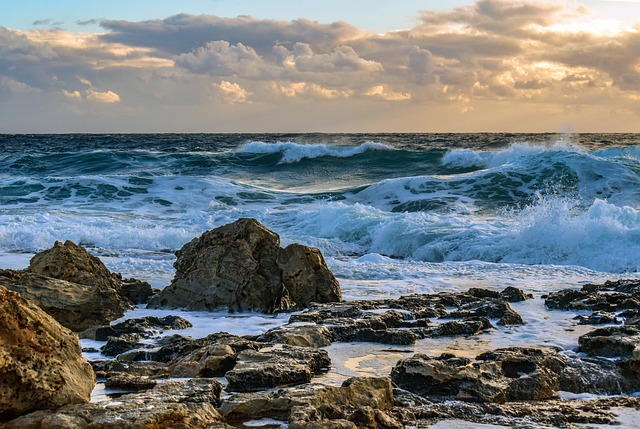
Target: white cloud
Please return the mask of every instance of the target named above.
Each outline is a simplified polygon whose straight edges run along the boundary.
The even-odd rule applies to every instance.
[[[86,92],[86,100],[93,101],[97,102],[110,104],[114,103],[118,103],[121,101],[120,96],[116,93],[112,91],[107,91],[103,92],[97,91],[93,89],[88,89]]]
[[[279,85],[273,82],[272,86],[276,91],[276,92],[291,98],[303,96],[310,96],[314,98],[329,99],[344,98],[351,97],[355,93],[351,90],[345,89],[333,89],[324,87],[315,83],[299,82],[295,82],[283,85]]]
[[[410,93],[406,92],[393,91],[387,88],[383,85],[378,85],[371,88],[363,94],[367,96],[380,98],[387,101],[406,101],[412,98]]]
[[[219,84],[213,84],[214,89],[216,89],[222,96],[226,102],[231,104],[240,103],[245,103],[249,101],[249,97],[253,94],[240,86],[239,84],[226,81],[222,80]]]
[[[237,75],[248,76],[260,76],[260,70],[264,68],[264,62],[254,49],[241,43],[232,45],[228,42],[223,40],[211,41],[189,53],[178,55],[175,59],[176,65],[192,72],[197,73],[221,76]]]

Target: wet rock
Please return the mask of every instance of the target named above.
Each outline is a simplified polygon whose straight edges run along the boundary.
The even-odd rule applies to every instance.
[[[640,387],[640,379],[636,376],[630,377],[628,371],[606,360],[583,360],[565,357],[550,349],[513,347],[515,348],[499,349],[479,355],[475,359],[463,358],[448,354],[436,358],[423,355],[418,355],[399,361],[392,371],[392,379],[399,387],[424,397],[444,397],[473,402],[488,402],[503,403],[507,401],[532,400],[542,400],[555,398],[559,390],[568,391],[576,393],[617,394],[623,391],[631,392]]]
[[[104,325],[122,316],[125,310],[131,307],[131,303],[121,296],[121,287],[119,275],[111,273],[97,257],[91,255],[83,248],[67,240],[64,244],[56,242],[52,248],[37,254],[32,258],[29,268],[23,271],[11,270],[0,270],[0,282],[28,299],[33,301],[65,327],[78,332],[94,326]]]
[[[258,351],[246,350],[239,353],[237,357],[237,362],[233,370],[227,372],[225,376],[228,381],[228,389],[232,391],[243,392],[290,385],[306,383],[311,380],[312,375],[318,374],[324,369],[328,369],[331,363],[327,351],[286,345],[281,348],[275,347]]]
[[[33,428],[66,429],[72,427],[87,427],[99,429],[156,428],[227,428],[216,408],[220,402],[219,398],[221,387],[219,381],[208,379],[197,379],[185,381],[169,381],[159,384],[152,389],[143,392],[124,395],[115,400],[78,405],[69,405],[54,411],[38,411],[6,423],[5,429],[29,429]]]
[[[257,340],[263,342],[279,343],[296,346],[318,348],[330,345],[334,339],[326,327],[314,325],[307,325],[305,326],[287,326],[273,329],[259,336]]]
[[[126,278],[121,280],[121,293],[123,297],[127,299],[135,305],[146,304],[151,296],[154,294],[154,290],[148,282],[132,278]]]
[[[114,357],[131,350],[141,348],[152,348],[152,345],[144,345],[139,342],[141,337],[137,334],[124,334],[118,337],[109,337],[106,343],[100,350],[103,355]]]
[[[640,298],[624,292],[599,293],[588,287],[587,290],[563,290],[549,294],[545,301],[546,306],[551,309],[574,310],[584,310],[614,312],[626,309],[640,309]]]
[[[630,410],[636,409],[640,404],[640,398],[623,397],[619,396],[589,400],[560,400],[509,402],[504,404],[486,403],[474,403],[452,400],[442,402],[425,400],[406,391],[395,389],[396,403],[404,408],[395,408],[402,416],[403,423],[410,427],[429,427],[441,420],[462,420],[464,427],[475,427],[474,423],[519,428],[557,427],[573,429],[583,428],[587,425],[618,425],[616,408],[624,407]]]
[[[185,355],[171,361],[163,372],[164,376],[176,378],[185,377],[221,377],[235,366],[237,353],[229,344],[210,344],[199,348]]]
[[[168,330],[176,330],[189,328],[193,326],[189,321],[181,317],[168,315],[170,316],[161,317],[149,316],[141,318],[129,319],[113,325],[100,327],[96,330],[95,337],[96,341],[107,341],[109,337],[118,337],[125,334],[137,334],[141,337],[149,337],[155,334]]]
[[[157,385],[156,381],[145,376],[139,376],[128,374],[117,373],[115,374],[110,374],[106,376],[105,387],[113,389],[119,389],[131,391],[139,391],[151,389]]]
[[[445,322],[428,331],[428,337],[442,337],[466,335],[475,335],[492,326],[486,319],[484,320],[473,320],[461,322],[459,321],[451,321]]]
[[[89,363],[82,357],[78,336],[65,328],[34,304],[18,294],[0,286],[0,418],[24,414],[33,410],[59,407],[63,405],[88,402],[95,382],[95,375]]]
[[[508,286],[504,290],[500,292],[500,298],[507,302],[511,303],[524,301],[528,299],[532,299],[534,295],[530,294],[526,294],[520,289],[514,287]]]
[[[390,380],[386,378],[368,377],[349,378],[340,387],[334,386],[306,385],[284,388],[272,391],[240,393],[234,394],[223,401],[219,409],[222,414],[231,422],[260,418],[271,418],[290,421],[293,426],[314,423],[318,427],[329,427],[333,424],[345,424],[356,409],[367,407],[387,413],[392,409],[394,402],[393,393]],[[376,421],[382,421],[384,416],[376,417]]]
[[[586,353],[593,356],[599,356],[622,359],[628,363],[634,363],[634,367],[636,366],[635,362],[640,360],[640,327],[626,325],[622,326],[606,327],[597,329],[579,337],[578,341],[579,345],[579,351]]]
[[[578,320],[578,325],[591,325],[614,324],[618,324],[622,323],[620,319],[616,317],[612,314],[607,312],[598,311],[592,313],[588,316],[584,316],[580,315],[575,317],[574,320]]]
[[[313,302],[338,302],[342,300],[341,290],[338,281],[328,267],[319,249],[294,243],[279,251],[277,262],[282,274],[282,280],[297,308],[306,308]]]

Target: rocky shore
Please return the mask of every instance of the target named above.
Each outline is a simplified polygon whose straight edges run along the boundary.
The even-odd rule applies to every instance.
[[[640,398],[632,395],[640,390],[640,280],[622,280],[555,292],[537,298],[513,286],[499,290],[472,288],[463,292],[411,295],[390,299],[343,301],[339,284],[318,250],[297,244],[281,248],[278,235],[251,219],[241,219],[197,237],[177,252],[175,280],[163,291],[153,291],[148,283],[111,273],[101,261],[73,242],[58,243],[34,257],[26,270],[0,270],[0,428],[233,428],[252,427],[304,429],[321,428],[426,428],[446,419],[495,425],[535,428],[553,427],[578,428],[588,424],[617,424],[620,410],[640,410]],[[501,327],[518,326],[528,323],[511,305],[542,298],[549,309],[565,312],[570,319],[581,312],[575,323],[594,327],[578,338],[574,353],[537,345],[499,348],[471,353],[411,353],[372,376],[332,378],[336,365],[327,349],[336,344],[376,343],[388,347],[411,347],[427,339],[482,336]],[[178,316],[136,318],[110,324],[131,308],[148,302],[152,308],[276,312],[291,312],[287,323],[258,335],[239,336],[217,331],[201,339],[179,335],[191,322]],[[88,362],[81,354],[78,335],[102,342],[101,354],[110,358]],[[107,400],[90,401],[96,379],[113,392]]]

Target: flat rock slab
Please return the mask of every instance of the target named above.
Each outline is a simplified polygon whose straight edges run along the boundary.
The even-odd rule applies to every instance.
[[[332,365],[327,351],[310,348],[283,345],[262,349],[260,351],[246,350],[238,354],[236,366],[225,374],[228,384],[227,390],[241,392],[260,390],[276,387],[308,383],[313,375],[319,374],[323,369],[327,369]]]

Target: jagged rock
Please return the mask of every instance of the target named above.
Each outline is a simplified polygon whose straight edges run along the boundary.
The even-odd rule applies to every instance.
[[[30,261],[29,272],[52,278],[85,285],[93,286],[99,289],[112,289],[117,291],[121,288],[120,280],[116,274],[112,274],[100,259],[90,254],[82,247],[68,240],[64,244],[56,240],[52,248],[36,254]]]
[[[134,304],[146,304],[151,296],[154,294],[154,290],[148,282],[132,278],[126,278],[121,280],[121,292],[122,296]]]
[[[93,326],[104,325],[124,315],[124,311],[131,307],[131,303],[120,295],[120,280],[119,275],[111,273],[97,257],[91,255],[83,248],[67,240],[64,244],[56,242],[52,248],[37,254],[32,258],[28,269],[23,271],[11,270],[0,270],[0,283],[17,292],[34,302],[64,326],[76,332],[84,330]]]
[[[37,428],[58,429],[78,428],[111,429],[170,428],[194,429],[199,428],[230,428],[222,422],[222,417],[216,409],[220,402],[221,385],[217,380],[207,379],[196,379],[185,381],[169,381],[159,384],[152,389],[143,392],[124,395],[116,400],[78,405],[69,405],[54,411],[38,411],[11,421],[5,424],[5,429],[26,429]]]
[[[124,334],[118,337],[111,337],[107,340],[106,344],[102,346],[100,350],[103,355],[114,357],[130,350],[141,348],[152,348],[152,345],[142,345],[139,341],[141,337],[137,334]]]
[[[577,315],[573,320],[578,320],[578,325],[591,325],[614,324],[620,324],[622,321],[610,313],[601,311],[597,311],[592,313],[588,316]]]
[[[55,408],[68,404],[88,402],[95,382],[95,375],[89,363],[82,357],[78,336],[62,326],[33,303],[18,294],[0,286],[0,418],[24,414],[37,409]]]
[[[237,357],[237,362],[233,370],[227,372],[225,376],[228,381],[228,389],[232,391],[243,392],[275,387],[306,383],[310,381],[312,376],[319,373],[330,366],[331,363],[327,351],[303,347],[287,346],[285,345],[281,348],[275,347],[258,351],[246,350],[239,353]]]
[[[640,329],[633,326],[616,326],[597,329],[579,337],[579,350],[594,356],[598,356],[624,358],[630,358],[636,356],[640,357]]]
[[[210,344],[197,349],[185,355],[171,361],[163,372],[163,375],[175,378],[186,377],[221,377],[235,366],[237,353],[229,344]]]
[[[349,378],[340,387],[334,386],[305,385],[279,389],[272,391],[237,393],[224,400],[218,410],[231,422],[241,422],[249,419],[264,418],[271,418],[290,421],[293,426],[314,423],[320,428],[329,427],[333,424],[344,424],[356,409],[367,407],[386,413],[392,409],[394,402],[394,398],[390,380],[386,378],[368,377]],[[382,414],[379,420],[384,420]]]
[[[306,308],[313,302],[338,302],[342,300],[341,290],[337,280],[329,269],[319,249],[294,243],[279,251],[277,262],[282,274],[282,280],[297,308]]]
[[[466,335],[475,335],[491,326],[488,320],[468,320],[463,322],[457,321],[450,321],[442,323],[433,329],[428,331],[428,336],[433,337],[442,337]]]
[[[288,326],[273,329],[264,333],[257,338],[258,341],[265,342],[279,343],[284,344],[303,347],[309,347],[318,348],[330,345],[334,339],[326,327],[314,325],[307,325],[305,326],[296,326],[292,327]]]
[[[149,337],[154,334],[167,330],[173,330],[190,328],[192,325],[189,321],[181,317],[168,315],[164,317],[147,316],[142,318],[128,319],[122,322],[113,325],[100,327],[95,331],[95,340],[100,341],[107,341],[109,337],[117,337],[126,334],[138,334],[142,337]]]
[[[400,406],[395,408],[402,416],[402,421],[409,427],[430,427],[440,420],[460,420],[460,426],[466,428],[477,427],[474,423],[494,425],[501,427],[528,428],[550,428],[582,429],[588,425],[618,425],[616,408],[624,407],[631,411],[640,407],[640,398],[617,396],[604,398],[581,400],[560,400],[509,402],[504,404],[486,403],[474,403],[452,400],[441,402],[432,402],[397,388],[394,392],[396,403]]]
[[[545,304],[552,309],[575,310],[584,310],[614,312],[626,309],[640,309],[640,297],[624,292],[599,293],[592,288],[587,286],[587,290],[573,290],[569,289],[551,293],[546,297]]]
[[[279,236],[254,219],[241,218],[237,221],[209,231],[188,243],[176,253],[177,259],[175,263],[176,273],[171,285],[150,299],[148,306],[152,308],[168,307],[173,308],[181,307],[196,310],[210,310],[226,308],[232,311],[257,311],[269,313],[291,309],[296,304],[287,287],[291,287],[299,302],[297,307],[302,307],[312,300],[319,301],[335,301],[340,299],[340,289],[335,277],[331,274],[318,250],[299,245],[293,245],[281,250]]]
[[[138,376],[124,373],[118,373],[114,374],[108,374],[106,377],[105,386],[106,388],[119,389],[134,391],[139,391],[151,389],[157,385],[156,381],[145,376]]]
[[[507,401],[530,400],[541,400],[555,398],[558,390],[568,391],[576,393],[618,394],[622,391],[636,391],[640,385],[640,378],[629,374],[625,369],[606,360],[581,360],[560,355],[555,350],[536,348],[515,348],[499,349],[479,355],[474,359],[465,358],[447,354],[435,358],[424,355],[418,355],[399,361],[394,368],[391,375],[395,384],[404,389],[425,397],[445,397],[474,402],[489,402],[502,403]]]

